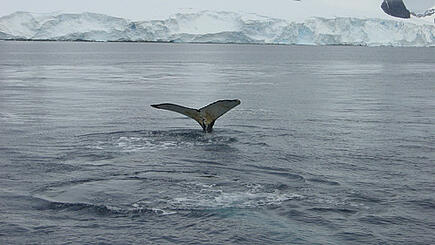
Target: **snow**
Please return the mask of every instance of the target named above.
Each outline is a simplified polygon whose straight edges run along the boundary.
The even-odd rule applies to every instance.
[[[24,12],[18,12],[0,18],[0,39],[29,39],[110,41],[150,41],[185,42],[241,43],[323,45],[412,46],[435,46],[435,25],[413,20],[368,18],[337,17],[331,18],[314,17],[299,21],[293,21],[251,14],[220,11],[199,11],[201,12],[180,13],[161,20],[135,21],[93,13],[71,14],[54,13],[48,14],[36,14]]]
[[[224,12],[217,12],[205,11],[200,14],[193,13],[189,14],[177,14],[174,16],[169,18],[169,23],[175,24],[170,28],[172,33],[205,34],[236,31],[236,30],[240,29],[240,25],[239,20],[240,16],[236,14],[232,13]]]

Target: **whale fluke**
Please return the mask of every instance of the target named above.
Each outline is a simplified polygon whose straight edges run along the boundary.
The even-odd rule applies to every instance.
[[[176,112],[187,116],[197,121],[201,126],[205,132],[212,132],[212,129],[217,118],[218,118],[227,112],[241,103],[239,99],[233,100],[220,100],[212,103],[200,109],[195,109],[169,103],[157,104],[151,105],[152,107]]]

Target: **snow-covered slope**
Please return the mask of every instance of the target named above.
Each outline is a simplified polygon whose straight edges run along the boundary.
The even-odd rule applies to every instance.
[[[408,22],[404,20],[363,19],[344,17],[328,18],[310,18],[300,22],[294,22],[286,20],[266,17],[253,14],[243,14],[228,12],[201,11],[196,13],[177,14],[167,19],[136,22],[100,14],[89,13],[75,14],[36,14],[24,12],[18,12],[0,18],[0,39],[65,40],[116,41],[151,41],[184,42],[246,43],[261,43],[323,45],[359,45],[378,46],[382,45],[395,46],[435,46],[435,26]]]

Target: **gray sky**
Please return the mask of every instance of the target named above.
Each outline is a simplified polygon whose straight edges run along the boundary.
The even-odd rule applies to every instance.
[[[426,10],[431,7],[435,6],[435,0],[403,0],[404,3],[409,10],[414,11],[422,11]]]
[[[380,8],[381,0],[303,0],[300,2],[292,0],[185,0],[36,0],[1,0],[0,16],[6,15],[18,11],[24,11],[40,13],[54,12],[58,11],[75,13],[86,12],[93,12],[106,14],[136,20],[161,19],[177,12],[187,11],[211,10],[239,11],[264,15],[274,17],[290,19],[297,19],[314,16],[323,16],[327,17],[340,16],[371,17],[380,17],[385,16]]]

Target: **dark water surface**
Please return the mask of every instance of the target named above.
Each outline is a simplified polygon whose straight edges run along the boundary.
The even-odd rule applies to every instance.
[[[435,234],[435,48],[301,47],[281,46],[115,43],[8,42],[0,42],[0,244],[50,243],[172,244],[434,244]],[[170,102],[198,108],[216,100],[239,98],[243,103],[218,120],[213,134],[204,134],[196,122],[174,113],[153,109],[149,104]]]

